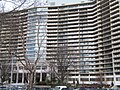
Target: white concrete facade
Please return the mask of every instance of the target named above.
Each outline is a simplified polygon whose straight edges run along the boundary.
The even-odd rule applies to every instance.
[[[97,79],[100,78],[100,74],[102,75],[103,83],[111,85],[112,81],[115,85],[120,85],[120,76],[119,67],[120,63],[119,56],[120,58],[119,51],[119,44],[120,46],[119,37],[119,33],[120,26],[119,28],[120,22],[120,1],[118,0],[91,0],[93,1],[83,2],[78,4],[74,4],[66,5],[68,4],[58,6],[54,6],[48,7],[48,24],[47,22],[48,27],[47,36],[48,36],[47,43],[47,48],[48,46],[47,53],[47,58],[48,60],[52,60],[51,54],[55,55],[54,54],[54,53],[60,45],[67,44],[69,49],[67,50],[72,54],[71,59],[75,62],[76,68],[72,70],[71,69],[71,74],[69,77],[69,82],[72,83],[74,79],[79,80],[79,83],[90,84],[99,83],[101,82]]]

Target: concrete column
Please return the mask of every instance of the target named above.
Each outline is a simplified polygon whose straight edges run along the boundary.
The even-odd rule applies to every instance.
[[[16,83],[18,83],[18,79],[19,71],[19,66],[17,64],[17,68],[16,79]]]
[[[40,81],[42,81],[42,64],[40,70],[41,71],[40,74]]]
[[[113,50],[112,52],[112,58],[113,68],[112,66],[113,70],[113,73],[114,85],[116,84],[116,79],[115,70],[114,57]]]
[[[10,81],[11,85],[13,82],[13,55],[12,57],[11,68],[11,75],[10,78],[11,76]]]
[[[22,74],[22,83],[24,83],[24,71]]]
[[[40,81],[42,81],[42,71],[40,74]]]
[[[16,76],[16,83],[18,83],[18,77],[19,73],[17,71]]]

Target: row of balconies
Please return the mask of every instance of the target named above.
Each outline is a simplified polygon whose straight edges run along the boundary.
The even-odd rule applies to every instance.
[[[60,33],[65,33],[63,35],[67,35],[67,34],[75,33],[78,34],[79,33],[79,29],[78,28],[74,28],[74,29],[63,29],[61,30],[59,29],[59,30],[49,30],[47,31],[47,35],[49,35],[49,34],[54,34],[56,36],[58,34],[60,35]],[[62,35],[62,34],[61,35]]]
[[[54,17],[49,16],[48,19],[58,19],[59,18],[59,19],[62,19],[62,18],[65,19],[65,18],[68,18],[68,19],[71,18],[71,19],[77,17],[77,20],[79,18],[79,19],[92,19],[95,18],[97,16],[89,15],[89,13],[88,13],[89,17],[86,16],[84,17],[80,15],[78,12],[77,14],[69,14],[69,15],[60,16],[60,17],[59,16],[54,16]],[[81,17],[80,16],[81,16]]]
[[[110,42],[112,40],[110,39],[103,41],[99,41],[95,43],[98,44],[99,44],[99,47],[103,47],[107,45],[108,44],[104,45],[101,45],[102,44],[106,42]],[[109,43],[108,45],[110,45]]]
[[[117,1],[110,3],[110,9],[112,9],[120,5],[118,3]]]
[[[63,22],[65,21],[61,22],[59,22],[59,21],[55,23],[50,22],[49,21],[47,25],[55,26],[66,25],[71,25],[78,24],[80,22],[77,20],[71,22],[67,21]]]
[[[89,28],[86,28],[86,29],[80,29],[81,31],[80,31],[80,34],[84,34],[81,37],[83,36],[83,37],[87,35],[90,35],[91,34],[91,36],[95,36],[94,32],[95,33],[95,31],[94,30],[92,30],[92,28],[89,29]],[[92,30],[92,31],[87,31],[87,30]],[[86,31],[85,31],[86,30]]]
[[[110,38],[111,36],[111,32],[109,31],[105,32],[104,32],[100,34],[97,35],[99,35],[97,39],[96,37],[97,40],[102,40],[105,41],[102,39],[106,39],[107,37],[107,40],[112,38]]]
[[[77,15],[78,13],[79,15],[87,15],[87,14],[90,15],[90,14],[93,14],[98,11],[94,11],[94,9],[93,9],[93,12],[91,11],[90,13],[89,11],[84,11],[84,12],[81,12],[81,10],[80,9],[76,9],[75,13],[74,11],[71,11],[71,12],[70,11],[68,12],[69,11],[61,12],[60,14],[59,12],[50,12],[48,13],[49,14],[49,16],[53,16],[54,15],[54,16],[57,16],[57,15],[63,15],[63,18],[65,16],[66,17],[66,14],[67,16],[70,16],[71,14],[74,14]],[[86,12],[85,14],[84,12]],[[80,11],[79,10],[80,10]],[[92,12],[92,13],[91,13]],[[69,15],[68,15],[69,14]]]
[[[115,54],[114,53],[113,58],[120,58],[120,53],[119,54]]]
[[[77,53],[77,50],[83,50],[83,51],[80,52],[80,53],[96,53],[97,51],[90,51],[90,52],[86,52],[87,51],[83,52],[84,50],[88,50],[89,51],[89,50],[92,50],[90,46],[89,48],[80,48],[79,45],[78,46],[76,45],[76,48],[74,48],[75,46],[68,46],[70,48],[69,51],[72,51],[72,54],[75,51],[75,53]],[[50,45],[47,45],[47,51],[50,51],[51,54],[51,51],[53,51],[53,48],[56,48],[56,49],[60,47],[56,45],[51,47],[51,48]],[[55,51],[57,51],[55,50]],[[75,50],[74,49],[75,49]],[[94,49],[93,50],[94,50]]]
[[[118,12],[119,14],[119,8],[118,8],[114,10],[113,9],[110,13],[112,17],[113,16],[117,14]]]
[[[70,18],[71,16],[71,18],[76,16],[77,17],[81,18],[79,16],[81,16],[81,15],[78,11],[78,13],[73,13],[72,15],[72,13],[68,15],[68,14],[61,16],[61,18]],[[92,18],[96,17],[90,14],[94,14],[96,11],[92,13],[87,13],[87,17],[88,15],[91,16],[87,18]],[[49,19],[52,18],[60,18],[56,15],[57,16],[53,16],[54,14],[53,15],[49,15],[48,19],[49,17]],[[83,14],[82,16],[81,19],[84,19]],[[52,16],[52,17],[51,18],[51,16]],[[85,17],[85,19],[86,19],[86,18]]]
[[[97,6],[98,5],[104,4],[103,5],[109,2],[109,0],[103,1],[105,0],[98,0],[97,2]]]
[[[115,45],[114,48],[120,46],[119,43],[120,45],[120,40],[115,40],[117,41],[112,41],[112,44],[117,44],[119,45]]]
[[[115,40],[116,40],[120,38],[119,33],[117,34],[119,35],[114,36],[110,36],[113,38],[110,39]]]
[[[101,37],[101,39],[104,38],[106,37]],[[74,36],[76,37],[74,38],[80,38],[78,37]],[[114,32],[116,33],[120,32],[118,31],[119,32]],[[99,37],[98,39],[100,39]],[[109,36],[110,36],[110,35],[109,34]],[[117,35],[117,37],[118,37],[118,36]],[[114,38],[114,37],[113,36],[113,38]],[[57,39],[57,38],[56,37],[56,39]]]
[[[74,33],[70,32],[72,33],[62,34],[49,34],[47,35],[48,39],[51,38],[49,39],[53,38],[60,39],[64,39],[62,40],[67,39],[78,38],[79,40],[79,33],[75,32],[76,33],[72,32]],[[53,37],[53,35],[54,35],[54,36]],[[71,38],[71,36],[72,36],[72,37]]]
[[[93,4],[94,5],[89,5],[83,4],[85,5],[81,4],[76,5],[78,6],[75,5],[75,6],[72,5],[72,7],[68,7],[71,6],[71,5],[67,5],[67,6],[63,8],[57,7],[57,9],[48,9],[50,13],[52,11],[53,12],[58,11],[62,11],[73,10],[74,11],[76,9],[82,9],[92,7],[95,5]],[[80,10],[84,12],[85,11],[87,10]]]
[[[72,54],[79,54],[79,53],[71,53],[71,54],[66,54],[67,57],[70,58],[71,60],[73,59],[75,62],[79,62],[79,60],[81,57],[79,55],[72,55]],[[54,59],[58,57],[56,57],[54,55],[57,55],[56,53],[47,53],[47,59],[51,59],[54,58]],[[92,58],[93,56],[87,56],[88,58]],[[91,64],[88,65],[93,66]],[[93,65],[96,65],[96,64],[93,64]],[[82,57],[83,59],[84,57]],[[86,62],[85,60],[84,62]],[[70,55],[71,55],[71,56]],[[62,57],[61,58],[62,58]],[[78,59],[78,60],[77,60]],[[95,60],[96,61],[96,60]],[[89,62],[89,61],[88,61]]]
[[[120,49],[115,49],[113,53],[119,53],[120,51]],[[113,45],[113,47],[114,47],[114,46]]]
[[[63,47],[63,50],[58,50],[60,51],[56,50],[60,48],[58,47],[55,48],[57,49],[47,49],[47,54],[49,54],[51,56],[58,54],[62,54],[61,55],[65,54],[69,56],[69,58],[72,57],[76,57],[80,56],[79,53],[80,55],[79,50],[79,49],[72,50],[75,48],[71,49],[64,49]],[[55,52],[59,51],[58,52],[58,53]]]
[[[65,41],[67,42],[63,41],[65,42],[56,42],[58,43],[54,42],[47,42],[48,45],[47,46],[51,47],[55,47],[54,44],[56,45],[57,44],[62,44],[69,43],[71,45],[67,45],[70,46],[72,45],[70,43],[73,43],[77,46],[78,45],[77,42],[73,41],[75,42],[71,42]],[[57,47],[59,47],[58,45]],[[49,46],[49,44],[50,44],[50,45]]]
[[[109,6],[105,6],[104,8],[100,9],[97,10],[99,14],[97,15],[101,14],[100,15],[103,13],[107,13],[106,12],[110,11]]]
[[[113,22],[120,19],[120,17],[116,17],[116,18],[110,20]]]
[[[48,24],[50,25],[49,23],[51,23],[51,25],[53,25],[54,26],[54,24],[53,23],[57,23],[56,25],[61,25],[62,23],[63,22],[63,24],[70,25],[70,24],[75,24],[76,23],[76,24],[79,24],[79,25],[84,27],[84,23],[86,28],[86,25],[88,22],[90,23],[93,22],[94,24],[91,25],[95,25],[95,24],[98,24],[98,22],[96,22],[97,19],[94,20],[80,21],[79,20],[75,20],[73,19],[73,21],[71,20],[69,21],[69,20],[67,20],[65,21],[63,20],[60,24],[60,20],[59,23],[58,22],[57,20],[53,20],[53,21],[48,21]],[[98,26],[96,26],[96,29]],[[90,25],[89,23],[88,25]],[[64,22],[66,22],[64,23]],[[64,22],[63,21],[64,21]],[[77,22],[77,23],[76,22]],[[86,24],[85,23],[86,23]]]
[[[113,15],[110,15],[111,20],[116,18],[120,16],[119,13],[117,13]]]
[[[72,21],[67,21],[69,20],[61,22],[59,20],[58,22],[53,20],[54,21],[48,21],[48,24],[46,25],[50,25],[54,27],[55,26],[66,25],[70,25],[79,24],[80,27],[92,26],[96,24],[89,24],[91,23],[86,24],[88,23],[84,24],[86,23],[78,20]],[[89,22],[92,21],[94,22],[94,20],[89,20]],[[96,22],[95,21],[95,23],[96,23]]]
[[[120,65],[120,64],[115,64],[114,67],[119,67]],[[120,62],[120,61],[119,60],[119,62]]]
[[[116,4],[117,0],[111,0],[110,3],[111,6]]]
[[[116,26],[118,24],[119,25],[120,24],[119,20],[115,20],[117,21],[111,22],[112,27],[113,26]]]
[[[116,32],[112,32],[111,35],[115,35],[119,33],[120,33],[119,29],[119,26],[115,28],[118,29]]]
[[[117,63],[120,62],[120,60],[116,60],[114,59],[114,63]],[[114,58],[114,57],[113,57]]]
[[[97,15],[98,17],[97,21],[98,20],[108,19],[110,15],[109,11],[108,9],[107,13],[103,13],[99,12]]]
[[[47,29],[51,29],[51,28],[55,29],[59,29],[57,28],[62,29],[75,28],[76,26],[76,28],[80,26],[78,25],[70,25],[68,26],[60,26],[54,27],[56,26],[52,27],[47,27]]]

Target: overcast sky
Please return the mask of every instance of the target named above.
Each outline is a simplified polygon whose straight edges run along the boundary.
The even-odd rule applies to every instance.
[[[89,1],[87,0],[35,0],[37,2],[35,3],[39,5],[36,6],[42,5],[38,3],[44,2],[43,3],[49,2],[47,3],[51,2],[55,2],[55,6],[56,5],[69,4],[74,3],[72,4],[79,3],[82,1]],[[14,8],[14,4],[9,2],[1,1],[0,1],[0,11],[2,11],[2,8],[1,7],[4,7],[1,5],[4,5],[5,8],[4,9],[5,11],[9,11],[13,9]],[[28,0],[27,0],[26,4],[23,5],[22,8],[24,7],[25,8],[30,5],[32,5],[30,4],[34,2],[34,0]],[[18,5],[19,4],[17,1],[15,5]],[[9,0],[7,1],[11,1],[13,0]],[[22,0],[17,0],[20,1]]]

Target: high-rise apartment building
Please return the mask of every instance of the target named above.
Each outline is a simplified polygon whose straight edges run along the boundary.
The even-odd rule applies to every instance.
[[[16,58],[14,54],[16,54],[19,58],[20,56],[21,60],[24,60],[24,56],[23,56],[25,52],[23,49],[23,46],[25,46],[25,37],[24,38],[22,41],[21,35],[25,36],[25,32],[26,32],[27,28],[27,10],[22,10],[21,12],[19,11],[7,13],[0,13],[0,60],[3,61],[11,62],[15,62],[19,59],[17,58]]]
[[[47,58],[48,60],[52,60],[56,57],[51,57],[57,52],[58,48],[64,48],[63,52],[66,51],[68,56],[71,60],[73,60],[75,67],[76,65],[75,69],[70,69],[69,82],[70,83],[72,83],[74,79],[79,81],[79,83],[83,84],[87,84],[100,83],[102,80],[102,83],[107,84],[105,83],[109,84],[113,83],[116,85],[120,85],[119,80],[120,82],[120,75],[119,68],[120,64],[119,59],[119,32],[120,26],[119,28],[120,12],[120,1],[118,0],[89,0],[86,2],[82,2],[78,4],[65,5],[55,6],[48,7],[48,20],[47,27],[48,25],[47,31],[47,35],[48,39],[47,40]]]
[[[79,80],[80,83],[87,83],[93,82],[93,78],[95,81],[95,78],[96,71],[95,70],[96,58],[97,52],[96,54],[97,47],[96,42],[96,28],[97,22],[96,24],[97,18],[96,12],[95,12],[97,8],[95,10],[96,1],[89,1],[91,2],[87,2],[78,4],[67,5],[59,6],[52,7],[54,6],[48,8],[48,27],[47,38],[48,36],[47,43],[48,47],[47,45],[48,56],[47,58],[52,60],[51,54],[54,54],[58,49],[56,48],[61,48],[61,46],[64,50],[62,52],[67,51],[68,57],[72,60],[75,67],[71,69],[70,68],[69,82],[72,83],[73,83],[74,80]],[[93,75],[93,73],[95,77],[90,77],[92,76],[89,75]]]
[[[3,18],[0,18],[1,19],[0,26],[0,32],[1,44],[4,39],[5,47],[2,43],[0,47],[1,53],[0,60],[5,60],[8,56],[10,56],[5,53],[9,51],[6,49],[8,41],[11,45],[11,49],[15,52],[22,56],[25,52],[31,61],[35,58],[35,53],[38,48],[37,43],[41,41],[44,35],[46,36],[43,45],[45,48],[40,51],[45,53],[44,54],[42,58],[42,60],[47,60],[51,61],[59,59],[55,55],[58,53],[65,56],[61,58],[67,57],[67,59],[71,60],[74,67],[70,68],[69,69],[70,72],[67,78],[69,83],[73,83],[74,80],[78,80],[80,84],[89,84],[100,83],[102,80],[102,83],[107,84],[112,84],[120,86],[120,47],[119,49],[120,43],[119,37],[120,33],[120,0],[89,0],[85,2],[81,2],[77,4],[63,5],[57,6],[39,7],[23,10],[18,11],[9,13],[6,13],[7,16],[5,17],[4,22],[2,22]],[[24,38],[25,42],[24,43],[26,51],[24,52],[21,49],[22,48],[21,43],[22,45],[20,34],[24,34]],[[39,39],[37,36],[39,32],[40,34]],[[25,82],[23,78],[21,82]],[[12,47],[16,47],[13,50]],[[42,77],[38,75],[39,78]],[[24,74],[20,74],[23,75],[24,77]]]
[[[8,13],[1,13],[0,16],[0,41],[1,39],[0,47],[0,60],[5,61],[11,61],[10,64],[11,69],[10,80],[11,83],[23,83],[27,82],[27,72],[26,70],[19,61],[20,60],[29,60],[29,62],[35,62],[36,58],[39,58],[39,65],[35,68],[37,68],[36,75],[37,75],[36,80],[37,82],[44,81],[46,76],[46,72],[47,68],[45,64],[44,66],[44,63],[46,59],[46,39],[47,21],[47,13],[48,11],[46,7],[39,7],[35,8],[34,8],[17,11],[12,12]],[[42,55],[38,57],[37,56],[37,55]],[[39,50],[39,46],[40,46],[40,50]],[[38,53],[38,49],[39,51]]]

